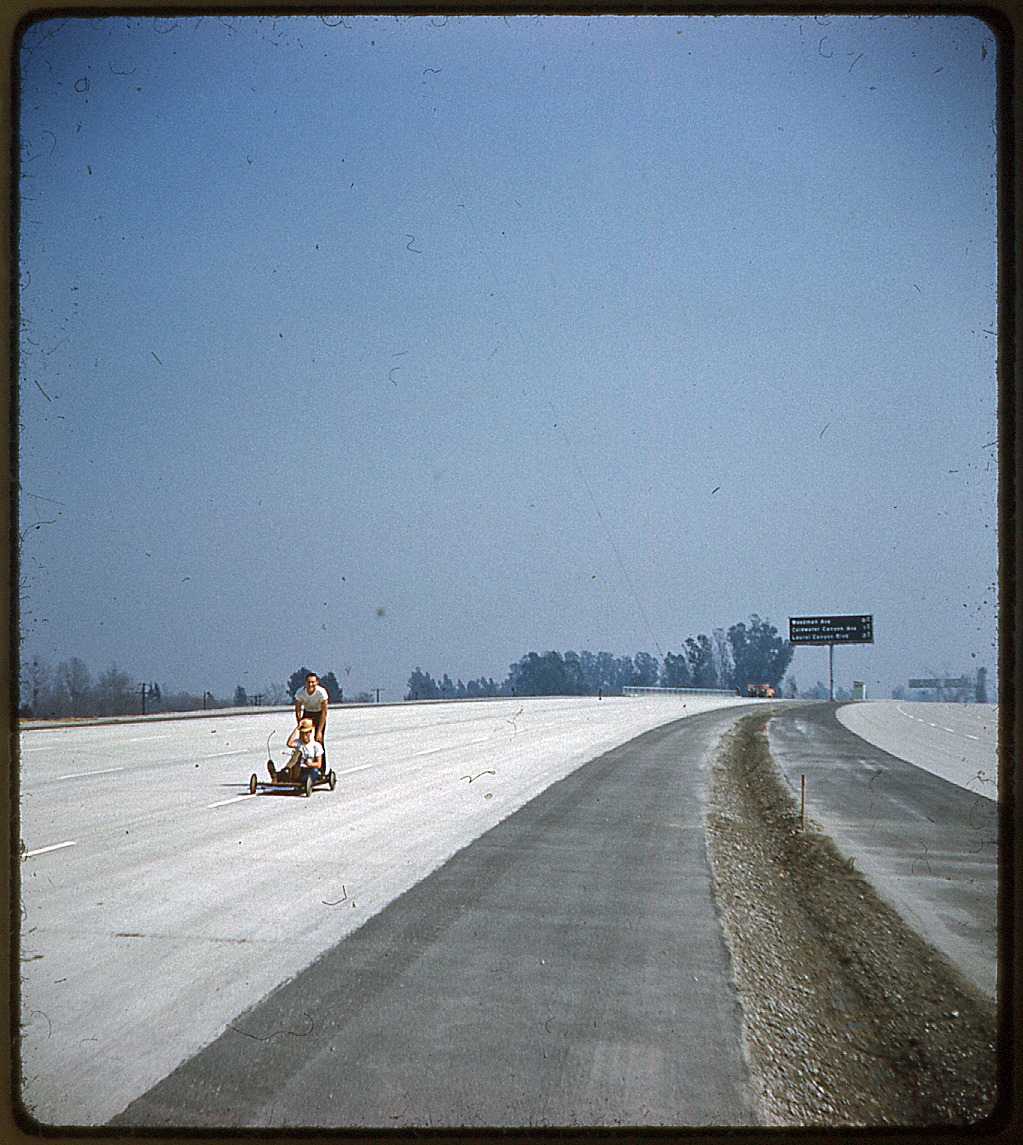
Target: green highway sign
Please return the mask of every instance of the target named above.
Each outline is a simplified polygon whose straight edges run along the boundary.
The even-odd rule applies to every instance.
[[[790,632],[789,639],[790,644],[821,645],[860,643],[873,643],[873,615],[789,617]]]

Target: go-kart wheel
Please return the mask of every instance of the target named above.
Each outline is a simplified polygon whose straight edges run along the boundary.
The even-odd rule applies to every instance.
[[[305,797],[310,797],[313,789],[313,779],[312,775],[306,775],[302,789],[303,793]]]
[[[329,788],[332,791],[336,788],[336,774],[332,769],[328,774],[327,778],[328,782]]]
[[[250,776],[249,789],[250,794],[256,794],[258,786],[258,776],[254,773]]]

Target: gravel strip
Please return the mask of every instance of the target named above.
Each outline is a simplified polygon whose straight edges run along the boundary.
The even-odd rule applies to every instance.
[[[717,898],[732,958],[734,980],[744,1017],[744,1044],[764,1124],[776,1126],[946,1126],[970,1124],[991,1114],[995,1098],[997,1020],[993,1007],[944,956],[922,940],[878,895],[817,825],[808,820],[801,830],[799,804],[771,759],[765,732],[766,718],[760,714],[741,719],[721,740],[708,776],[708,845]]]

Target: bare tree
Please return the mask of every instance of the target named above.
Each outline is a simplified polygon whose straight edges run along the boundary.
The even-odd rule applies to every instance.
[[[99,710],[103,714],[118,715],[131,713],[135,706],[135,696],[131,678],[119,670],[116,663],[100,674],[95,691],[97,697]]]
[[[39,714],[40,700],[52,681],[52,673],[48,663],[34,656],[31,661],[22,664],[22,701],[26,703],[33,715]]]
[[[290,702],[290,697],[285,686],[280,683],[274,683],[269,685],[265,691],[268,704],[275,706],[284,705]]]
[[[713,660],[718,681],[718,688],[726,689],[733,686],[734,670],[734,662],[732,654],[732,648],[724,629],[719,627],[714,629],[712,633],[714,652]]]
[[[87,715],[90,704],[92,685],[91,675],[81,658],[73,657],[69,661],[59,663],[57,670],[57,678],[68,698],[72,716]]]

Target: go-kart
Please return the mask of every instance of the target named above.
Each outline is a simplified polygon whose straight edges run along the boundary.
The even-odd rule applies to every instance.
[[[249,778],[249,793],[255,795],[260,788],[277,789],[285,789],[309,797],[316,787],[327,786],[332,792],[337,784],[335,772],[326,768],[326,755],[324,754],[322,769],[301,769],[284,766],[279,770],[275,769],[272,758],[268,759],[269,780],[263,780],[254,772]]]

